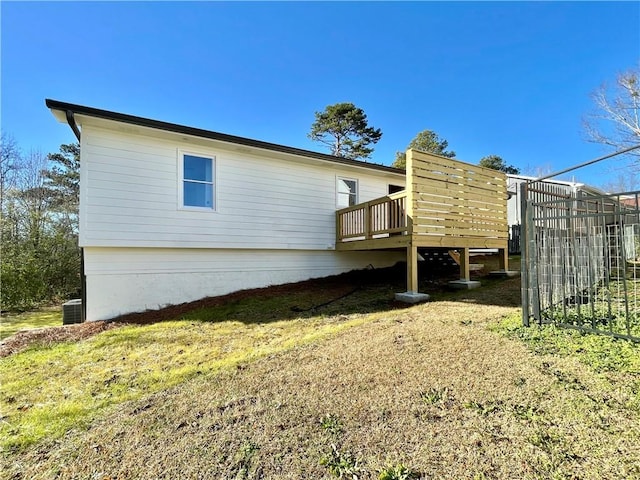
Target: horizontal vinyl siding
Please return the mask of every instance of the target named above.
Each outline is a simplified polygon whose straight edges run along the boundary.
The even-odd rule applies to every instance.
[[[164,306],[197,300],[205,297],[222,295],[244,289],[257,288],[327,276],[352,270],[365,268],[370,264],[379,268],[392,265],[404,257],[404,252],[344,252],[326,251],[242,249],[95,248],[90,247],[84,249],[87,280],[87,319],[92,320],[103,320],[127,313],[160,308]]]
[[[81,246],[131,246],[205,248],[250,248],[327,250],[335,247],[336,176],[359,180],[359,202],[386,195],[389,183],[398,184],[402,177],[382,172],[359,170],[336,164],[308,164],[306,159],[288,161],[265,154],[260,156],[223,149],[191,145],[185,142],[166,140],[90,126],[83,126],[81,181]],[[216,211],[197,211],[178,208],[178,150],[216,156]]]

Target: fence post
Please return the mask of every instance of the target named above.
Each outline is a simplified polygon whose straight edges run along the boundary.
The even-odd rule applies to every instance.
[[[529,298],[528,269],[528,261],[529,251],[528,238],[529,234],[527,210],[528,185],[526,181],[520,185],[520,201],[521,205],[520,214],[520,225],[521,223],[520,234],[521,262],[521,286],[522,308],[522,321],[524,326],[529,327]]]

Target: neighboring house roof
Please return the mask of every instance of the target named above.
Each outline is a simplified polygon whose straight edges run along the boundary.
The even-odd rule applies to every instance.
[[[335,163],[360,167],[392,173],[406,175],[404,170],[383,165],[364,162],[311,151],[227,134],[135,116],[49,99],[45,99],[46,106],[52,110],[61,112],[65,114],[68,122],[76,114],[114,121],[171,132],[190,135],[224,142],[283,153],[297,155]],[[70,123],[70,127],[78,134],[75,126]]]
[[[551,183],[568,187],[575,190],[580,190],[588,192],[594,195],[602,195],[605,193],[603,191],[597,188],[583,183],[577,182],[568,181],[560,180],[553,178],[549,178],[542,181],[546,183]],[[511,179],[529,182],[537,179],[537,177],[523,175],[517,174],[507,174],[507,179]]]
[[[531,181],[536,180],[537,177],[518,174],[507,174],[507,177],[527,181]],[[566,185],[568,186],[581,185],[580,183],[553,179],[554,178],[546,180],[548,182]]]

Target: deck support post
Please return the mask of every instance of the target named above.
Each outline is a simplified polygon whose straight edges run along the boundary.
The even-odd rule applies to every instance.
[[[490,275],[497,277],[512,277],[519,276],[519,271],[510,271],[508,268],[508,248],[500,248],[498,252],[499,270],[490,272]]]
[[[470,273],[469,248],[462,248],[462,253],[460,256],[460,279],[466,281],[470,281]]]
[[[507,271],[508,269],[508,249],[502,248],[500,249],[499,250],[499,270]]]
[[[407,291],[402,293],[396,293],[394,298],[398,301],[413,304],[428,301],[429,299],[429,295],[418,292],[418,256],[417,247],[412,242],[407,248]]]
[[[429,300],[429,295],[418,293],[418,257],[417,244],[414,237],[413,224],[413,212],[415,201],[415,194],[413,182],[414,171],[413,164],[413,152],[410,148],[406,153],[406,171],[405,190],[406,194],[405,205],[405,210],[406,230],[409,241],[407,245],[407,291],[403,293],[396,293],[395,297],[397,301],[413,304]]]
[[[414,244],[407,246],[407,292],[414,293],[418,293],[418,257],[417,248]]]
[[[466,247],[459,249],[461,252],[459,259],[460,273],[460,280],[448,282],[452,288],[459,289],[472,289],[476,288],[480,286],[480,281],[472,281],[470,278],[470,248]]]

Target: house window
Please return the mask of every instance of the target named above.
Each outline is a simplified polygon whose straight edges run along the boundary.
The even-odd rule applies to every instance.
[[[358,203],[357,197],[358,181],[354,179],[351,179],[338,177],[337,182],[337,197],[336,202],[338,208],[345,208],[354,205]]]
[[[182,206],[211,209],[215,208],[214,196],[215,178],[215,157],[211,157],[182,153],[182,177],[181,181],[182,193]]]

